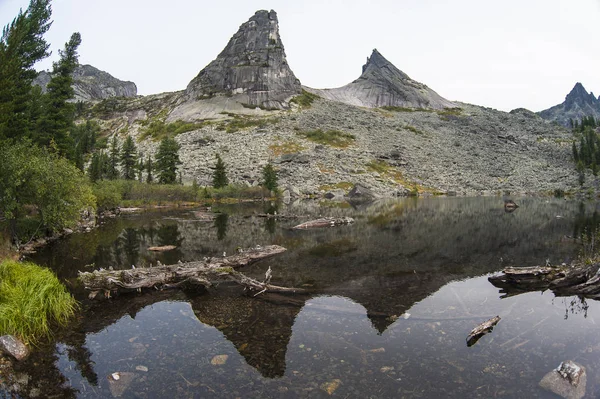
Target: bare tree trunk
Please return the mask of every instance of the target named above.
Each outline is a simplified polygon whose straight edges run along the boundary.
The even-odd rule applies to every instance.
[[[243,250],[232,256],[213,258],[200,261],[145,268],[134,268],[126,270],[97,270],[93,272],[80,273],[78,278],[84,285],[85,289],[92,291],[89,297],[93,298],[100,292],[104,292],[105,296],[110,296],[111,293],[138,291],[144,288],[172,288],[177,287],[186,288],[205,289],[213,286],[214,282],[233,281],[243,286],[251,292],[259,292],[299,293],[305,290],[295,288],[281,287],[253,279],[234,270],[234,268],[245,266],[251,263],[277,255],[287,250],[280,246],[274,245]]]

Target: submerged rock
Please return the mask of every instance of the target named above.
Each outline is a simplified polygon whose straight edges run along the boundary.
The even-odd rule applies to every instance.
[[[542,388],[552,392],[566,399],[580,399],[584,397],[586,392],[586,385],[587,379],[585,367],[570,360],[561,363],[558,368],[546,374],[542,379],[539,384]]]
[[[16,359],[16,360],[21,361],[29,355],[29,350],[25,344],[21,341],[15,337],[11,335],[0,336],[0,350]]]

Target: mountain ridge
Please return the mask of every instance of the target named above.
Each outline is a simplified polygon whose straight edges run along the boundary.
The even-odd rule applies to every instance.
[[[596,118],[600,119],[600,97],[596,98],[592,91],[589,94],[581,83],[577,82],[573,88],[566,96],[564,102],[537,113],[544,119],[558,123],[569,128],[571,121],[581,121],[582,117],[592,116]]]

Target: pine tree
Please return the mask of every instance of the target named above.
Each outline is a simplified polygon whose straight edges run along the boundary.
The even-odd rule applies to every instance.
[[[156,156],[156,163],[155,167],[157,172],[159,184],[174,184],[177,179],[177,172],[178,168],[181,163],[178,153],[180,146],[174,139],[168,138],[164,138],[160,144]]]
[[[81,42],[81,35],[76,31],[65,45],[65,50],[59,50],[60,60],[53,64],[52,78],[47,86],[47,92],[44,96],[44,113],[31,139],[40,146],[48,146],[51,140],[55,141],[61,155],[74,159],[74,144],[69,132],[74,128],[75,105],[69,101],[74,97],[73,80],[72,74],[78,65],[78,55],[77,50]]]
[[[91,181],[95,182],[102,179],[103,171],[102,172],[101,158],[101,154],[95,153],[94,153],[92,157],[90,165],[88,169],[88,175]]]
[[[127,137],[122,147],[121,152],[120,159],[123,172],[123,178],[127,180],[135,180],[136,174],[136,166],[137,160],[136,151],[136,147],[131,136],[127,136]]]
[[[146,167],[146,183],[150,184],[153,183],[153,169],[152,158],[149,156],[148,156],[145,167]]]
[[[224,187],[228,185],[228,180],[226,171],[226,167],[219,154],[216,154],[216,162],[213,174],[213,187],[218,189]]]
[[[265,165],[262,171],[263,181],[263,186],[270,191],[275,191],[278,186],[278,182],[277,173],[271,163],[267,163],[269,164]]]
[[[108,157],[108,161],[106,165],[106,177],[110,180],[116,180],[119,176],[119,172],[117,168],[119,161],[119,155],[120,151],[119,149],[116,134],[111,141],[110,155]]]
[[[34,68],[35,63],[50,55],[48,43],[44,40],[43,36],[51,26],[51,11],[50,0],[31,0],[29,6],[25,12],[20,11],[17,17],[8,25],[4,27],[0,41],[0,138],[21,138],[27,136],[31,127],[31,122],[29,118],[29,108],[31,104],[32,82],[38,74]]]

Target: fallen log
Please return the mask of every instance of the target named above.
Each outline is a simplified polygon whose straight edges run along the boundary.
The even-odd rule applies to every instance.
[[[326,217],[306,222],[293,227],[293,229],[304,229],[315,228],[332,227],[341,225],[345,225],[354,223],[354,219],[349,217],[333,218],[335,217]]]
[[[482,336],[492,331],[494,326],[500,321],[500,316],[496,316],[482,323],[473,329],[469,334],[467,338],[467,346],[470,347],[476,343]]]
[[[162,252],[170,251],[176,249],[177,247],[173,245],[167,245],[163,246],[157,246],[149,247],[148,249],[149,251]]]
[[[549,266],[541,267],[541,266],[517,268],[508,268],[503,270],[503,274],[489,277],[488,280],[504,294],[502,298],[516,295],[527,292],[551,290],[557,296],[580,296],[584,298],[596,299],[600,299],[600,262],[588,265],[582,264],[569,266],[565,265],[555,267]]]
[[[90,298],[94,298],[101,291],[108,297],[113,293],[137,291],[146,288],[153,288],[157,289],[178,287],[185,288],[211,288],[215,282],[232,281],[243,286],[250,292],[260,292],[298,293],[305,291],[301,289],[276,286],[269,283],[270,278],[266,278],[264,283],[246,276],[234,270],[234,268],[245,266],[249,264],[284,252],[286,249],[280,246],[273,245],[264,247],[258,247],[246,250],[240,250],[237,254],[220,258],[211,258],[200,261],[145,268],[134,268],[126,270],[98,270],[91,272],[79,272],[78,278],[83,284],[85,289],[91,291]]]

